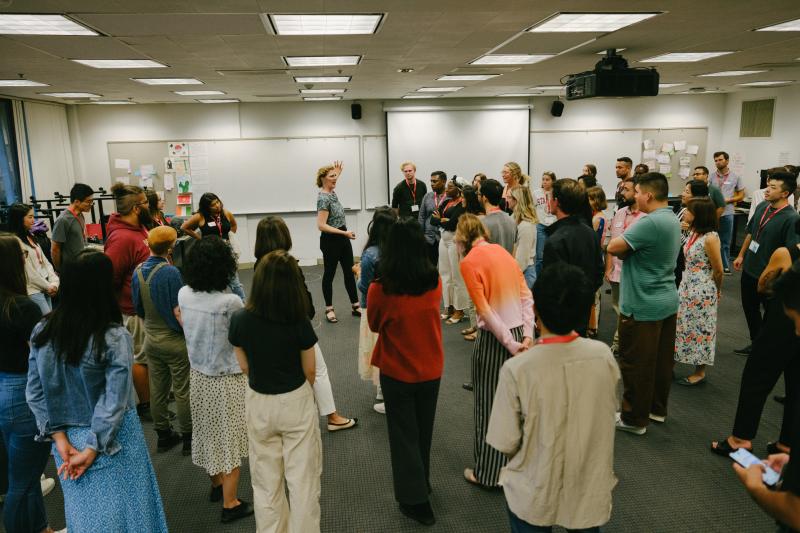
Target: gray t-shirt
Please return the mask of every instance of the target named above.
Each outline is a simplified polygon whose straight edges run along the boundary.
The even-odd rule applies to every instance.
[[[725,199],[733,197],[736,191],[744,190],[744,186],[741,177],[729,170],[729,173],[725,175],[720,174],[718,170],[709,175],[709,184],[718,187],[721,191]],[[726,204],[725,209],[722,216],[734,215],[734,204]]]
[[[60,213],[55,222],[52,229],[52,241],[59,243],[61,246],[61,262],[74,259],[80,251],[86,247],[86,238],[84,229],[85,225],[82,214],[75,216],[67,208]]]
[[[513,219],[506,213],[502,211],[494,211],[484,216],[483,222],[489,232],[489,237],[488,241],[499,245],[506,249],[512,255],[516,238],[517,226]]]

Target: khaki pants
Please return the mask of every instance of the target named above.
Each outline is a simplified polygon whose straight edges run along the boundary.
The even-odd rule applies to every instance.
[[[321,443],[317,411],[311,386],[307,382],[295,390],[284,394],[264,395],[247,388],[246,405],[249,445],[249,455],[257,529],[258,533],[312,533],[320,531],[320,497],[322,462]],[[289,503],[286,499],[285,485],[288,486]]]

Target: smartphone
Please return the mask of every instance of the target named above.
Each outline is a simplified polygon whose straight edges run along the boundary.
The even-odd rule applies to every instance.
[[[728,455],[745,469],[754,464],[760,464],[763,462],[749,451],[743,448],[740,448]],[[762,477],[764,483],[769,486],[773,486],[780,480],[780,475],[767,465],[765,465],[765,470]]]

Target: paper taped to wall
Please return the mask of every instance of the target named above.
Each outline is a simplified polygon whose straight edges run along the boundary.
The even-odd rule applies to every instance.
[[[115,159],[115,169],[123,169],[129,171],[130,169],[130,160],[126,159]]]

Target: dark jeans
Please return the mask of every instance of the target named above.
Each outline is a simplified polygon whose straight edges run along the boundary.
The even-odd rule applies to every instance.
[[[763,322],[761,311],[761,307],[765,305],[765,300],[758,292],[757,287],[758,283],[758,279],[751,276],[745,272],[742,272],[740,282],[742,306],[749,332],[751,343],[756,339],[761,329]]]
[[[320,236],[320,248],[323,254],[324,272],[322,279],[322,289],[326,307],[332,306],[333,282],[337,266],[341,265],[344,277],[345,287],[351,303],[359,303],[354,275],[352,271],[353,263],[353,251],[350,239],[345,236],[322,232]],[[342,227],[341,230],[346,231],[346,227]]]
[[[524,521],[518,517],[508,508],[511,529],[511,533],[548,533],[552,532],[552,526],[536,526]],[[599,525],[595,527],[580,529],[566,529],[567,532],[574,533],[600,533]]]
[[[731,242],[733,237],[734,221],[734,214],[720,216],[719,222],[719,235],[721,243],[721,251],[724,269],[730,269],[731,265],[730,254]]]
[[[399,503],[411,505],[423,503],[428,501],[430,469],[430,452],[440,379],[417,383],[405,383],[381,374],[380,382],[385,404],[387,424],[390,448],[395,498]]]
[[[752,345],[753,349],[747,361],[743,371],[735,420],[732,433],[736,438],[751,440],[756,436],[764,404],[782,373],[784,374],[786,386],[786,397],[779,441],[788,446],[792,446],[794,421],[800,395],[800,340],[795,336],[794,323],[784,315],[781,299],[770,299],[764,321],[764,326]]]
[[[50,443],[42,443],[34,441],[34,436],[38,433],[35,419],[26,402],[25,391],[27,376],[23,374],[0,373],[0,428],[7,453],[8,463],[8,489],[3,509],[3,520],[6,531],[10,532],[37,533],[45,529],[48,524],[40,483],[40,479],[48,460],[51,447]]]

